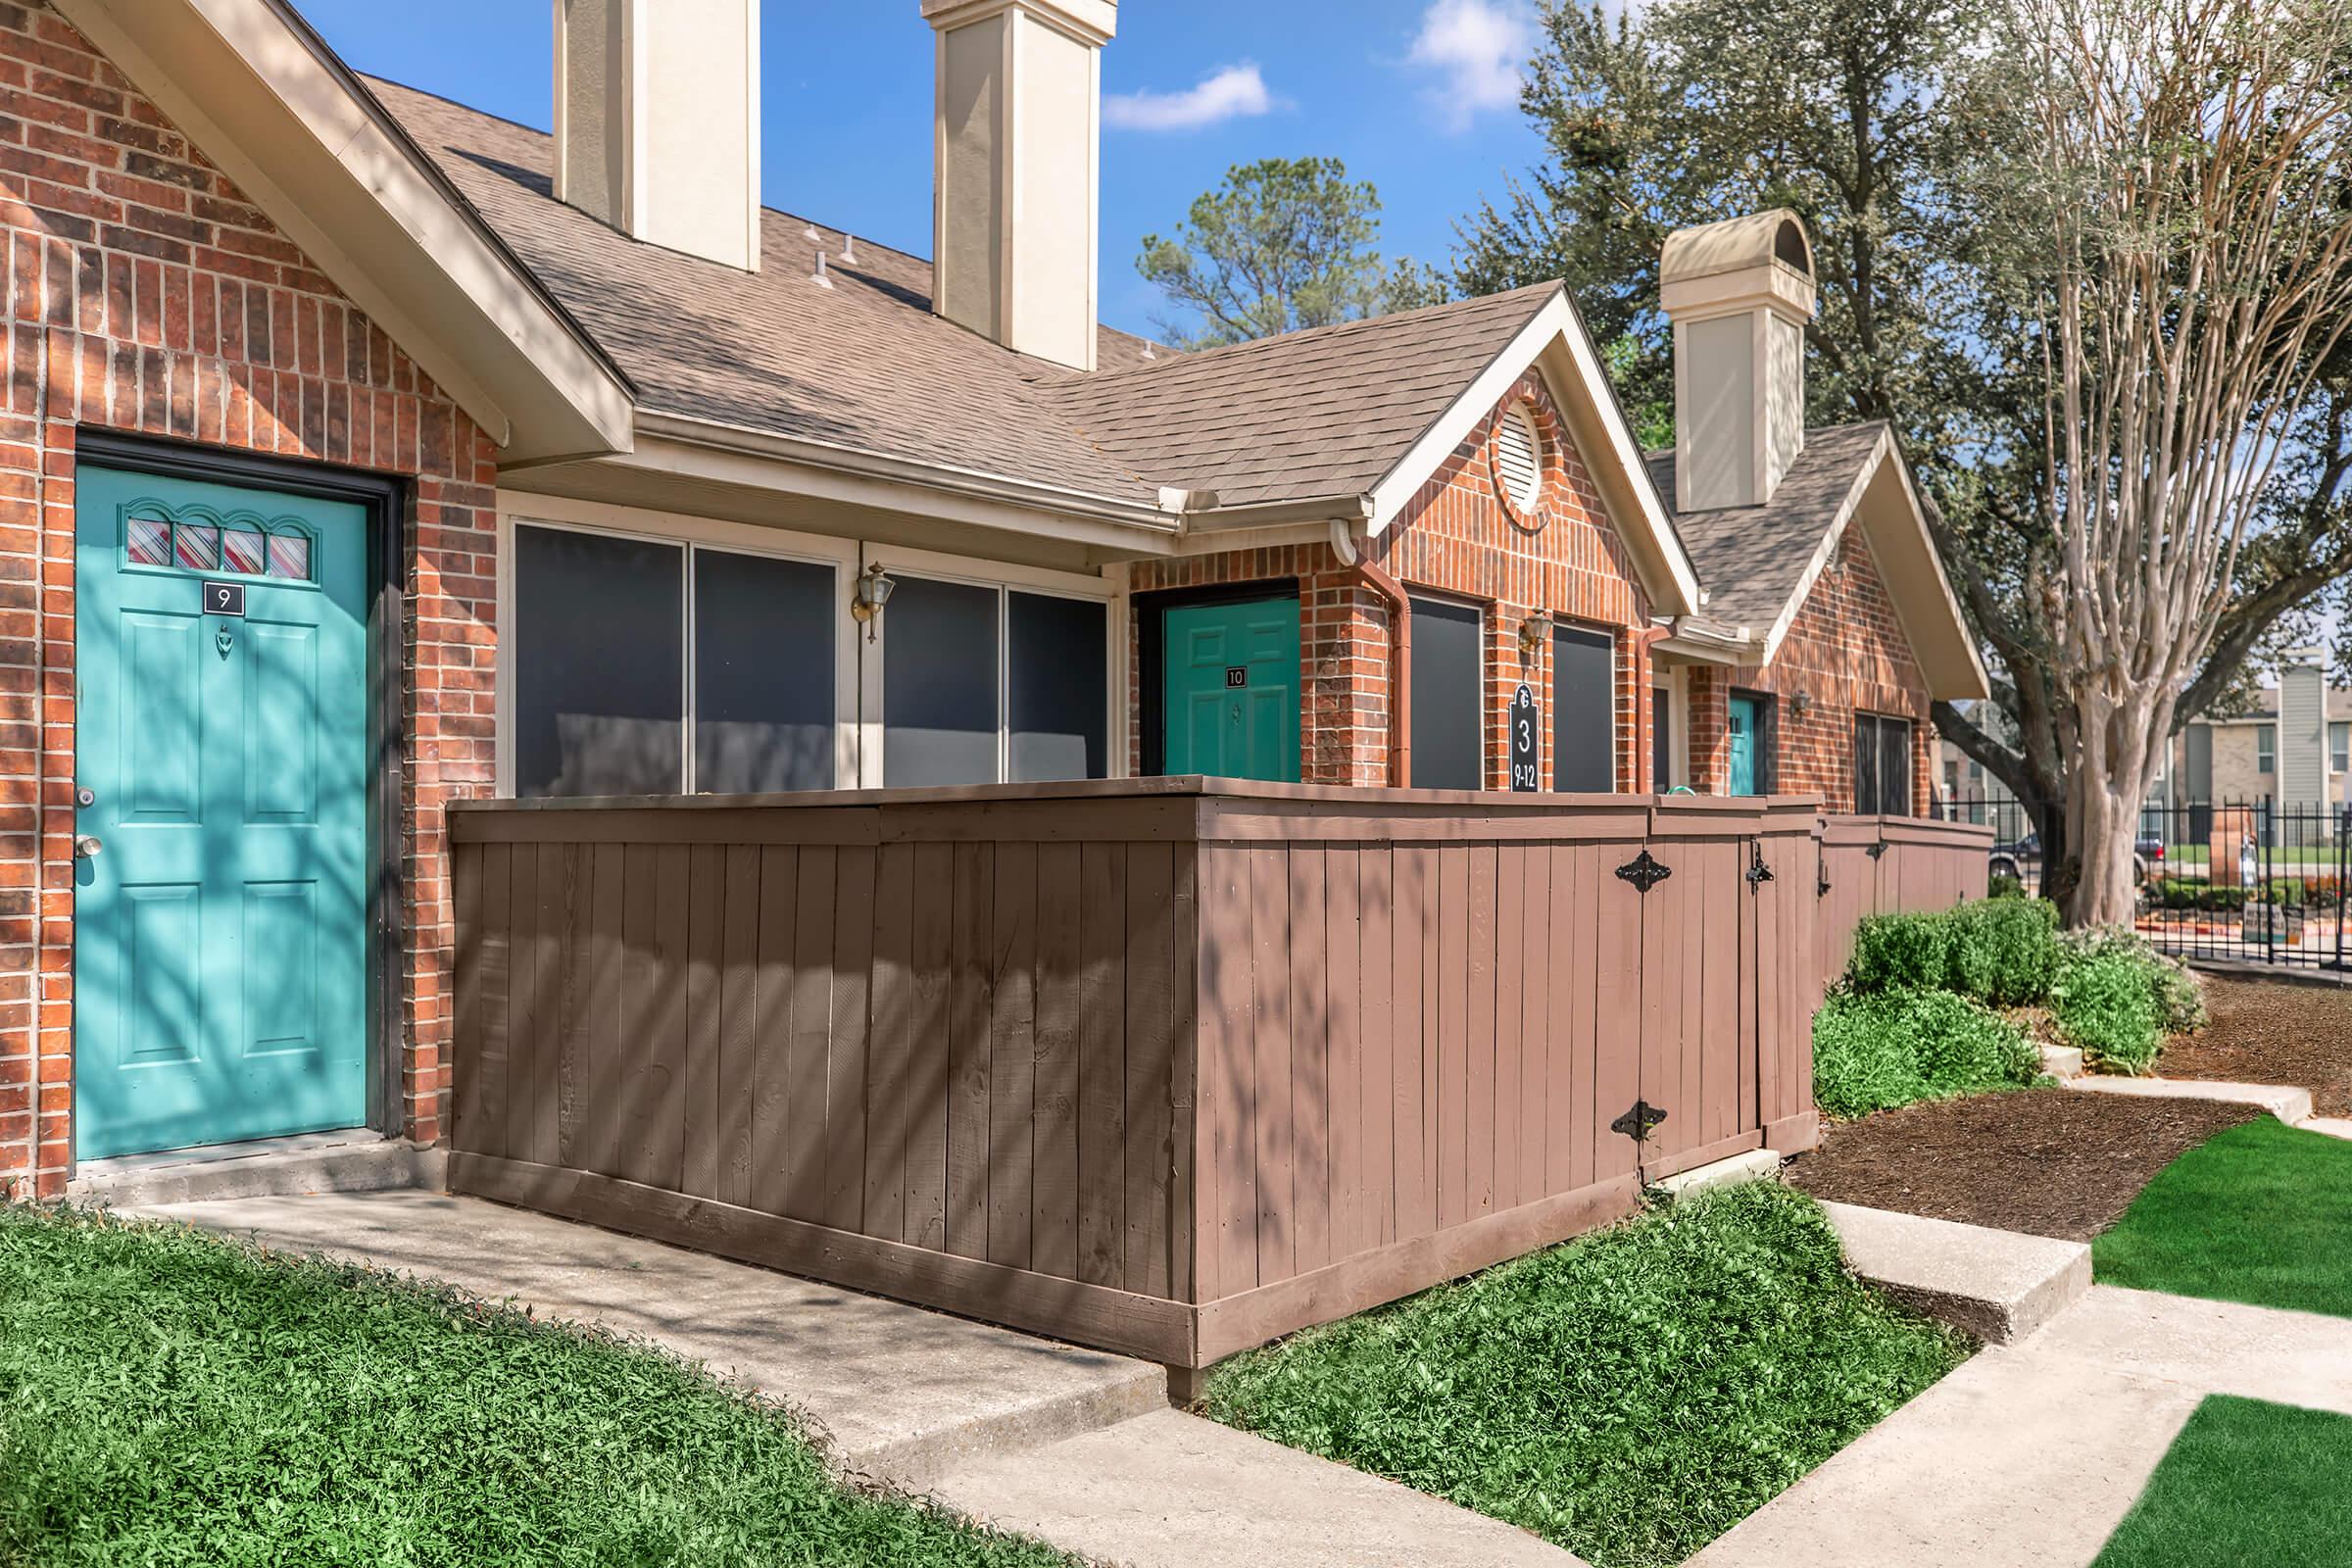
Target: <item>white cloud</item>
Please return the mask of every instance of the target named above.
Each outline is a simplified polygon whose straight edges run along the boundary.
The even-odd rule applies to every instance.
[[[1190,90],[1166,93],[1147,90],[1107,97],[1103,106],[1106,122],[1115,127],[1149,131],[1194,130],[1230,120],[1267,115],[1278,106],[1255,64],[1247,61],[1218,69]]]
[[[1523,83],[1523,68],[1536,46],[1535,24],[1524,0],[1432,0],[1409,54],[1410,63],[1439,72],[1443,80],[1428,93],[1453,130],[1463,130],[1480,112],[1517,107]]]

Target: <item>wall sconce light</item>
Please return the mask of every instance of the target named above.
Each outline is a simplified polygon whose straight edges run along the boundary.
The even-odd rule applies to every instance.
[[[1811,710],[1812,702],[1810,694],[1800,691],[1794,695],[1791,701],[1791,709],[1794,716],[1800,720],[1804,719]]]
[[[869,643],[875,639],[874,622],[884,610],[896,587],[895,581],[887,575],[883,564],[876,561],[856,578],[850,610],[854,619],[867,627]]]
[[[1519,645],[1523,659],[1536,657],[1552,631],[1552,620],[1547,612],[1540,610],[1530,613],[1521,622],[1518,635]]]

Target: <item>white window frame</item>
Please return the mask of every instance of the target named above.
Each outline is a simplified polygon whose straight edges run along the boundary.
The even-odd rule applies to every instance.
[[[1107,578],[863,541],[859,546],[858,571],[877,560],[893,579],[916,578],[994,590],[997,594],[998,708],[996,782],[1005,782],[1009,766],[1009,591],[1102,603],[1105,608],[1105,691],[1104,727],[1106,777],[1128,776],[1128,747],[1123,718],[1126,709],[1127,603],[1122,584]],[[884,788],[886,712],[884,679],[891,616],[887,608],[874,619],[872,640],[859,636],[858,788]]]
[[[2255,763],[2257,773],[2277,774],[2278,768],[2277,726],[2273,723],[2266,722],[2255,725]]]
[[[832,567],[839,610],[835,635],[835,788],[854,787],[859,773],[858,708],[859,629],[848,612],[851,578],[860,566],[857,542],[670,513],[540,496],[502,498],[498,518],[496,712],[495,771],[497,795],[512,799],[515,792],[515,693],[514,689],[515,562],[514,531],[519,525],[598,535],[675,547],[681,552],[682,713],[680,778],[688,793],[694,793],[695,662],[693,551],[695,547]]]

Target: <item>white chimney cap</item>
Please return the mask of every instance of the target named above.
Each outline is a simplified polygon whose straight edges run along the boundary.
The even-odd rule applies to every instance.
[[[980,20],[999,11],[1019,8],[1102,47],[1115,37],[1117,0],[921,0],[921,14],[935,28],[944,29]]]
[[[1788,209],[1777,209],[1675,231],[1664,241],[1660,261],[1661,285],[1758,267],[1784,265],[1812,281],[1814,274],[1810,244],[1801,220]]]

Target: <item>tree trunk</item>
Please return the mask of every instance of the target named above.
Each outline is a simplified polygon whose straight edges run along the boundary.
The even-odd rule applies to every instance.
[[[2091,711],[2082,714],[2079,757],[2069,778],[2067,831],[2080,859],[2076,880],[2061,906],[2069,925],[2077,928],[2130,926],[2138,912],[2134,857],[2142,808],[2157,756],[2169,740],[2172,703],[2164,698],[2132,693],[2118,703],[2098,702],[2095,723]]]

